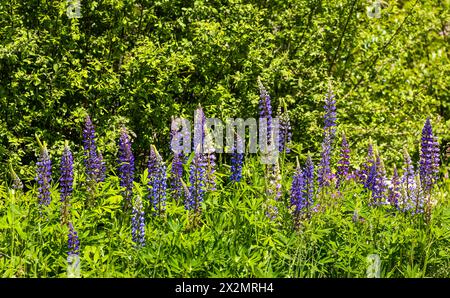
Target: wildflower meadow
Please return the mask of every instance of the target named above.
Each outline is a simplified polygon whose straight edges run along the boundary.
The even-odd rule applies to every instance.
[[[374,12],[358,1],[281,1],[121,1],[84,2],[68,14],[66,4],[48,2],[29,8],[23,0],[0,4],[0,138],[0,277],[159,277],[244,278],[407,277],[450,278],[450,129],[448,32],[450,27],[449,2],[437,5],[431,1],[387,1]]]

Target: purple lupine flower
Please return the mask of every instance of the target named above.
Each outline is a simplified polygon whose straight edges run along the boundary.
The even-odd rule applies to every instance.
[[[421,205],[420,187],[417,185],[415,169],[413,164],[411,158],[406,149],[405,148],[403,153],[404,157],[404,166],[403,170],[402,183],[404,194],[402,197],[401,210],[406,212],[407,211],[414,210],[415,207]],[[417,211],[421,208],[417,208],[416,207]]]
[[[258,77],[258,82],[260,93],[259,107],[260,113],[260,118],[266,118],[267,120],[267,130],[268,144],[270,144],[272,139],[271,137],[272,135],[272,111],[271,100],[269,95],[267,91],[263,85],[260,79]]]
[[[433,134],[432,127],[430,122],[430,118],[427,118],[424,126],[422,132],[421,145],[420,166],[419,168],[420,172],[420,176],[421,186],[424,192],[429,195],[432,188],[438,177],[439,169],[439,145],[436,139]]]
[[[118,160],[119,166],[119,171],[120,185],[122,188],[122,195],[125,200],[125,209],[129,209],[131,207],[131,203],[133,191],[134,171],[134,157],[132,151],[131,144],[129,136],[124,128],[122,128],[119,140],[119,156]]]
[[[380,154],[376,154],[375,171],[375,173],[373,177],[373,183],[371,183],[372,199],[372,203],[375,205],[385,204],[386,180],[386,173],[384,165],[379,155]]]
[[[71,222],[69,222],[68,244],[68,254],[69,256],[78,255],[79,253],[79,246],[80,244],[77,231],[76,232]]]
[[[95,192],[95,184],[103,179],[104,166],[102,158],[97,149],[96,142],[95,129],[88,114],[85,120],[85,125],[83,131],[83,141],[84,153],[85,159],[84,159],[86,170],[88,192]]]
[[[214,153],[208,153],[206,156],[207,163],[206,172],[206,183],[208,190],[216,190],[215,174],[216,162],[215,163],[216,157]]]
[[[238,135],[235,143],[232,148],[231,163],[231,173],[230,180],[234,182],[239,182],[242,178],[242,170],[244,155],[244,153],[240,153],[236,146],[236,144],[238,141],[240,137]]]
[[[304,209],[308,207],[307,198],[305,195],[306,186],[303,172],[297,160],[297,167],[293,179],[290,192],[290,201],[291,205],[294,209],[294,216],[297,223],[300,219],[301,214],[305,213]]]
[[[61,214],[62,212],[62,219],[63,223],[67,222],[68,218],[69,199],[72,194],[73,188],[73,158],[72,153],[68,145],[68,143],[66,140],[61,160],[60,170],[61,168],[60,189],[61,187],[60,197],[62,205]]]
[[[305,165],[304,173],[305,187],[305,196],[310,207],[311,205],[312,207],[314,200],[314,186],[315,188],[314,181],[314,165],[310,155],[309,157],[308,155]]]
[[[370,178],[372,178],[370,174],[375,163],[374,159],[373,148],[371,142],[369,142],[366,160],[365,161],[360,170],[358,171],[357,175],[358,180],[363,184],[366,189],[370,188],[370,184],[371,180]]]
[[[396,166],[394,164],[393,176],[391,180],[391,183],[389,187],[388,196],[388,201],[394,208],[398,209],[399,207],[399,201],[401,198],[401,194],[400,189],[401,183]]]
[[[145,246],[145,215],[143,207],[142,202],[139,196],[137,196],[133,203],[132,212],[132,239],[134,243],[138,246],[142,247]]]
[[[39,204],[47,206],[50,204],[51,200],[50,184],[52,179],[51,174],[52,176],[52,167],[50,158],[47,149],[45,142],[42,144],[37,136],[36,137],[40,147],[40,155],[36,164],[37,166],[37,175],[36,179],[39,185],[38,192]]]
[[[190,175],[189,179],[190,183],[188,195],[185,201],[185,209],[194,211],[196,213],[201,213],[201,204],[203,201],[206,189],[206,169],[207,163],[205,160],[205,156],[200,152],[200,148],[197,146],[194,157],[190,165]]]
[[[342,137],[342,143],[341,147],[340,160],[338,161],[337,172],[337,187],[339,187],[344,180],[348,180],[349,178],[350,160],[349,162],[350,156],[349,157],[350,152],[349,145],[346,138],[345,134],[343,134]]]
[[[330,185],[330,181],[334,178],[334,176],[331,171],[330,165],[330,161],[332,152],[332,144],[335,136],[336,128],[336,102],[334,98],[335,96],[330,88],[325,99],[325,103],[324,110],[325,108],[324,123],[324,139],[322,143],[321,163],[320,161],[318,176],[319,188]]]
[[[148,186],[149,195],[148,198],[152,203],[155,214],[161,215],[165,210],[166,202],[167,180],[166,171],[166,167],[156,148],[153,144],[151,147],[149,160],[148,165],[148,175],[149,179]]]
[[[172,191],[172,197],[175,198],[176,202],[180,201],[182,199],[183,195],[182,177],[183,173],[184,154],[180,152],[181,153],[175,153],[172,161],[171,172],[171,180],[170,180]]]
[[[282,152],[285,150],[286,153],[290,153],[290,149],[288,145],[289,145],[292,138],[292,129],[291,127],[289,115],[286,109],[282,110],[281,106],[279,106],[278,108],[277,115],[278,119],[279,117],[279,151]]]

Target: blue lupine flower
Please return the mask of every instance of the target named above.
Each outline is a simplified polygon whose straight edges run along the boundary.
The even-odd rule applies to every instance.
[[[61,187],[60,197],[62,205],[61,214],[62,212],[62,222],[65,223],[68,219],[68,215],[69,199],[72,194],[73,190],[73,158],[72,153],[68,145],[68,143],[66,140],[62,156],[60,168],[61,168],[60,189]]]
[[[342,181],[347,180],[349,177],[350,161],[350,155],[349,157],[350,152],[349,145],[346,138],[345,134],[343,134],[342,137],[342,141],[340,159],[338,162],[337,171],[337,187],[341,186]]]
[[[95,184],[103,180],[104,179],[105,165],[104,165],[101,153],[97,151],[96,141],[95,130],[89,115],[85,118],[85,125],[83,131],[83,141],[84,153],[85,159],[84,159],[86,170],[88,192],[95,192]]]
[[[375,205],[385,204],[386,180],[386,173],[383,162],[382,161],[378,153],[376,156],[375,168],[375,171],[371,185],[372,195],[372,203]]]
[[[367,156],[365,161],[360,170],[359,170],[357,175],[359,180],[364,186],[366,189],[370,188],[370,184],[371,180],[370,174],[375,163],[374,159],[373,148],[372,144],[370,142],[368,146]]]
[[[132,152],[131,144],[129,136],[124,128],[122,128],[119,140],[119,157],[118,161],[119,165],[119,171],[120,185],[122,188],[122,194],[125,201],[125,209],[131,208],[131,203],[133,192],[134,170],[134,156]]]
[[[170,183],[172,191],[172,196],[175,200],[177,202],[181,200],[183,196],[183,187],[182,183],[183,169],[183,165],[185,157],[183,152],[174,152],[174,156],[172,162],[170,179]],[[173,140],[174,138],[181,139],[181,132],[171,130],[171,136]],[[175,148],[171,148],[172,150]]]
[[[149,179],[148,186],[149,195],[148,198],[152,203],[155,214],[161,214],[165,211],[166,201],[167,184],[166,167],[161,157],[156,149],[156,147],[152,145],[150,150],[150,154],[148,166],[148,175]]]
[[[404,172],[402,178],[402,183],[404,191],[404,195],[402,196],[401,211],[408,211],[412,210],[415,213],[420,213],[423,204],[422,199],[420,193],[420,188],[417,184],[415,170],[410,157],[406,149],[404,149],[404,166],[403,170]]]
[[[320,161],[318,176],[319,188],[330,185],[330,181],[334,178],[334,176],[331,171],[330,165],[330,161],[332,152],[332,144],[335,136],[336,128],[336,102],[334,99],[334,94],[330,88],[325,99],[325,103],[324,110],[325,108],[324,123],[324,139],[322,143],[321,163]]]
[[[297,222],[300,218],[300,214],[304,213],[304,209],[308,207],[307,198],[305,195],[306,186],[303,171],[298,163],[293,179],[290,192],[290,202],[292,207],[294,207],[294,216]]]
[[[290,149],[288,145],[290,144],[292,137],[292,129],[291,127],[289,115],[286,109],[282,110],[281,106],[280,105],[277,112],[277,116],[279,119],[279,151],[282,152],[285,150],[286,153],[290,153]]]
[[[51,200],[50,184],[52,179],[51,174],[52,176],[52,167],[50,158],[47,149],[45,142],[42,144],[37,136],[36,137],[38,142],[40,146],[40,155],[36,164],[37,166],[37,175],[36,179],[39,185],[38,192],[39,204],[47,206],[50,204]]]
[[[71,222],[69,222],[68,244],[68,252],[69,256],[74,255],[78,255],[79,253],[79,246],[80,244],[77,231],[75,231],[73,226]]]
[[[144,209],[142,203],[142,202],[139,196],[138,195],[134,201],[132,208],[132,239],[135,244],[142,247],[145,246],[145,216]]]
[[[424,126],[422,132],[421,144],[420,167],[420,174],[421,186],[425,193],[429,195],[432,188],[438,177],[439,169],[439,145],[434,135],[433,134],[432,127],[430,122],[430,118],[427,118]]]
[[[19,177],[14,170],[11,163],[9,163],[10,171],[11,176],[13,180],[12,187],[12,189],[19,190],[23,189],[23,184]]]
[[[242,178],[242,170],[244,155],[244,153],[239,153],[236,147],[236,144],[234,144],[232,149],[231,164],[231,175],[230,180],[234,182],[239,182]],[[237,143],[239,137],[238,135],[235,143]]]
[[[268,144],[270,144],[272,139],[271,136],[273,127],[272,126],[272,111],[271,100],[269,95],[267,91],[263,85],[260,79],[258,77],[258,82],[260,93],[259,107],[260,113],[260,118],[266,118],[267,120],[267,132]]]
[[[206,184],[206,169],[207,163],[205,160],[205,155],[200,152],[200,148],[196,148],[195,154],[190,166],[190,175],[189,179],[190,183],[188,196],[186,197],[185,204],[185,209],[194,211],[196,213],[201,213],[201,204],[203,201],[207,185]]]
[[[401,194],[400,190],[401,183],[396,166],[394,164],[394,170],[393,175],[390,186],[389,185],[388,201],[394,208],[398,209],[399,207],[399,202],[401,198]]]
[[[303,173],[304,173],[305,187],[305,196],[310,207],[311,205],[312,207],[314,200],[314,189],[315,185],[314,178],[314,165],[310,155],[308,156],[306,161],[305,166]]]

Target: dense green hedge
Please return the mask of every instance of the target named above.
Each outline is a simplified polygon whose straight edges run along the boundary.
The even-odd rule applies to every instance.
[[[287,103],[292,119],[297,153],[318,152],[321,139],[322,103],[329,80],[333,83],[337,98],[339,127],[348,134],[353,151],[362,153],[370,135],[390,163],[402,159],[398,152],[405,144],[416,156],[421,128],[426,117],[430,115],[443,149],[450,140],[450,93],[447,83],[450,76],[448,45],[450,1],[384,1],[381,18],[369,18],[366,13],[368,2],[359,0],[335,1],[276,0],[243,1],[169,0],[153,1],[123,0],[81,1],[82,19],[67,19],[65,1],[13,0],[0,2],[0,164],[12,160],[14,164],[33,165],[37,146],[33,137],[36,132],[42,134],[55,158],[59,156],[64,139],[81,149],[81,123],[86,112],[90,114],[98,128],[101,146],[109,163],[113,163],[119,125],[126,124],[136,135],[134,148],[138,162],[143,163],[151,142],[155,142],[162,152],[168,152],[170,116],[176,115],[192,116],[194,107],[200,102],[205,108],[207,115],[222,118],[256,116],[258,98],[257,79],[259,75],[273,98],[275,110],[281,99]],[[23,166],[21,175],[31,177],[31,168]],[[5,167],[1,167],[0,173],[5,177]]]

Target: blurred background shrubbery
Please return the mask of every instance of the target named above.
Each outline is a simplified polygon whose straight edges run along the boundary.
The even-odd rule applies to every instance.
[[[450,1],[382,1],[381,18],[370,18],[365,11],[371,2],[359,0],[334,1],[326,0],[265,0],[252,1],[162,0],[158,1],[118,0],[81,1],[82,18],[69,19],[66,14],[66,1],[13,0],[0,1],[0,179],[7,179],[5,163],[10,160],[16,165],[23,165],[18,171],[22,176],[31,177],[37,149],[34,134],[39,133],[48,144],[53,158],[58,159],[65,138],[69,140],[75,151],[81,152],[82,122],[86,113],[90,114],[98,131],[100,145],[108,162],[114,162],[120,125],[124,124],[135,133],[133,148],[138,162],[143,165],[151,143],[155,143],[167,158],[171,115],[193,117],[193,109],[201,102],[208,117],[256,117],[258,97],[257,76],[261,77],[273,100],[275,111],[282,99],[287,105],[293,124],[294,153],[318,152],[320,148],[323,100],[330,80],[336,93],[339,128],[347,133],[355,159],[362,159],[370,136],[388,162],[400,164],[402,147],[406,146],[417,161],[421,129],[426,117],[430,116],[443,153],[450,140],[450,106],[448,81],[450,77],[449,43],[450,25]]]

